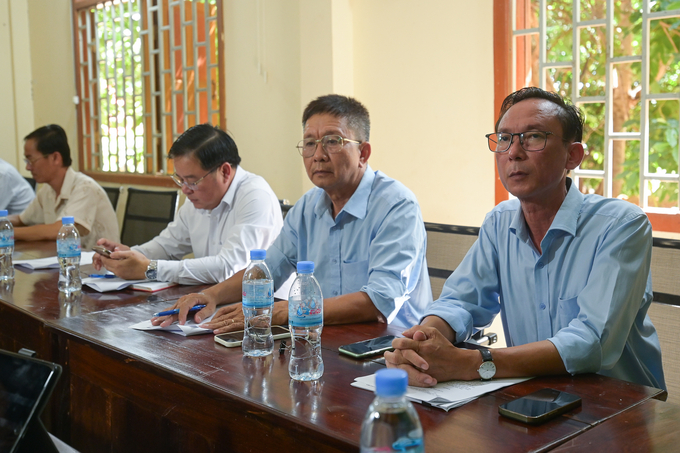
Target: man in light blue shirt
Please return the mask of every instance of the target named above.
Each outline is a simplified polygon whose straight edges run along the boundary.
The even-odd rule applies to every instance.
[[[319,97],[308,105],[303,115],[304,138],[298,145],[309,177],[316,187],[305,194],[287,214],[282,231],[267,252],[266,262],[272,272],[276,289],[295,272],[297,261],[315,261],[315,275],[321,286],[324,297],[324,324],[376,321],[387,322],[409,327],[417,323],[432,299],[425,258],[426,234],[419,206],[413,193],[399,182],[371,169],[367,162],[371,154],[369,139],[370,126],[368,112],[362,104],[351,98],[335,95]],[[198,323],[213,313],[218,304],[240,301],[243,270],[225,281],[201,293],[185,296],[172,308],[180,308],[179,320],[184,323],[190,306],[206,303],[206,307],[195,315]],[[243,328],[243,313],[239,304],[222,307],[206,326],[219,333]],[[288,324],[287,301],[275,303],[272,323]],[[154,320],[156,324],[170,324],[177,316]]]
[[[504,102],[495,133],[488,135],[490,149],[495,152],[499,175],[506,189],[518,198],[501,203],[488,214],[480,230],[479,238],[460,265],[447,281],[440,298],[429,307],[421,324],[404,333],[409,338],[394,340],[395,352],[386,354],[387,364],[407,369],[412,385],[430,386],[442,380],[586,373],[594,372],[653,387],[665,388],[658,336],[647,314],[652,298],[650,266],[652,242],[652,227],[642,209],[627,202],[594,195],[582,195],[566,174],[580,164],[584,153],[581,142],[583,122],[578,109],[565,103],[558,95],[535,88],[527,88],[512,94]],[[508,348],[481,352],[454,348],[452,342],[468,340],[476,328],[487,327],[500,311]]]
[[[19,214],[25,210],[25,209],[35,197],[35,192],[23,176],[19,173],[15,167],[0,158],[0,210],[8,210],[8,215]]]

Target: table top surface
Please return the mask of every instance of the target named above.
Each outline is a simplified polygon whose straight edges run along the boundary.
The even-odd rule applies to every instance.
[[[338,346],[387,334],[399,334],[402,329],[379,323],[370,323],[323,327],[322,352],[325,369],[323,377],[316,383],[293,382],[288,375],[289,351],[262,358],[244,357],[240,348],[225,348],[215,343],[211,334],[186,337],[165,332],[133,330],[130,326],[171,305],[171,300],[199,288],[183,286],[175,287],[152,294],[129,289],[101,294],[85,287],[79,300],[66,300],[57,291],[58,270],[26,271],[17,268],[14,286],[0,293],[3,303],[67,335],[119,354],[159,373],[186,378],[210,389],[217,399],[233,399],[349,442],[358,446],[362,419],[373,397],[373,393],[350,386],[354,378],[373,373],[384,366],[373,360],[357,360],[338,354]],[[447,451],[453,442],[472,442],[479,451],[546,450],[620,415],[663,392],[659,390],[593,374],[537,378],[499,390],[449,412],[415,404],[425,431],[427,451]],[[497,406],[547,386],[582,397],[582,407],[539,426],[530,426],[499,416]],[[57,248],[52,242],[32,244],[17,242],[15,260],[54,256]]]

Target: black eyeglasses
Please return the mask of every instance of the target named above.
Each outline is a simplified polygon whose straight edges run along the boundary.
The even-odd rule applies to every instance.
[[[203,180],[210,174],[217,170],[222,164],[220,164],[214,168],[207,173],[202,177],[195,181],[190,183],[186,182],[174,172],[171,176],[172,180],[180,187],[185,186],[191,191],[195,190],[199,183]]]
[[[509,150],[515,136],[519,137],[521,147],[526,151],[530,152],[543,150],[546,147],[548,135],[553,135],[561,140],[565,140],[550,131],[528,131],[520,133],[510,133],[498,132],[485,135],[488,140],[488,146],[491,151],[497,153],[503,153]]]

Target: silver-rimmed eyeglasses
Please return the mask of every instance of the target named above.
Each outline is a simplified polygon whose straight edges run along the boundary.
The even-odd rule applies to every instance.
[[[491,151],[497,153],[502,153],[508,151],[513,141],[515,136],[519,137],[520,144],[523,149],[530,152],[543,150],[546,147],[548,136],[553,135],[561,140],[565,140],[550,131],[527,131],[520,133],[512,133],[498,132],[485,135],[488,140],[488,146]]]
[[[326,135],[320,139],[306,138],[300,141],[297,145],[299,153],[305,158],[313,156],[319,143],[321,143],[323,149],[329,154],[337,153],[341,151],[346,142],[360,144],[362,142],[345,138],[339,135]]]
[[[186,182],[174,172],[171,176],[172,180],[181,188],[185,185],[191,191],[195,190],[199,183],[203,180],[210,174],[217,170],[223,164],[219,164],[219,165],[215,167],[207,173],[202,177],[195,181],[190,183]]]

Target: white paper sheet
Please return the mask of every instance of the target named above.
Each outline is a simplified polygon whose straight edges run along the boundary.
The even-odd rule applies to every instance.
[[[167,327],[156,326],[152,325],[150,320],[143,321],[134,325],[130,326],[132,329],[141,330],[161,330],[185,336],[189,336],[203,334],[212,333],[213,330],[199,327],[194,321],[193,316],[189,319],[188,319],[185,325],[179,325],[177,322]],[[201,322],[204,323],[210,322],[214,314]]]
[[[439,383],[434,387],[430,388],[424,388],[408,386],[406,396],[411,400],[420,403],[440,408],[447,411],[453,408],[458,407],[477,398],[482,395],[532,378],[527,377],[525,378],[513,378],[495,379],[488,381],[451,381]],[[359,377],[350,385],[370,391],[375,391],[375,375]]]
[[[52,257],[27,260],[14,260],[13,262],[14,266],[22,267],[33,270],[44,269],[58,269],[59,267],[58,257],[56,255]],[[80,265],[83,266],[91,264],[95,252],[87,251],[82,251],[81,256]]]

